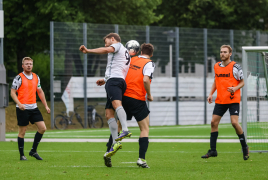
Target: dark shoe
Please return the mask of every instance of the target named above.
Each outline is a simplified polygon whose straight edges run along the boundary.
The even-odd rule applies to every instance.
[[[242,148],[243,152],[243,158],[244,160],[248,160],[249,158],[249,147],[248,146],[244,148]]]
[[[34,157],[38,160],[44,160],[37,154],[39,153],[35,152],[30,151],[29,154],[30,156]]]
[[[24,156],[20,156],[20,160],[26,160],[28,159]]]
[[[217,151],[215,150],[216,151],[208,150],[208,153],[200,157],[203,158],[216,157],[217,157]]]
[[[107,167],[112,167],[111,157],[108,157],[105,155],[109,153],[107,152],[105,153],[103,159],[104,157],[104,162]]]

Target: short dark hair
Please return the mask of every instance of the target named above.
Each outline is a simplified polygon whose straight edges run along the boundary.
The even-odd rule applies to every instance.
[[[228,48],[229,49],[229,53],[232,53],[232,49],[230,45],[222,45],[220,49],[221,50],[223,48]]]
[[[154,47],[152,44],[148,43],[143,43],[141,46],[141,50],[142,54],[148,55],[151,56],[153,55]]]
[[[110,33],[103,38],[104,42],[106,41],[104,40],[108,38],[109,39],[113,37],[114,37],[114,38],[117,42],[121,42],[121,40],[120,36],[116,33]]]

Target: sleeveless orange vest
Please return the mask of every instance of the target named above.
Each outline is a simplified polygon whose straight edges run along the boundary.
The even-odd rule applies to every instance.
[[[127,88],[124,94],[124,96],[127,96],[135,99],[144,101],[146,100],[145,95],[146,97],[146,91],[144,87],[143,76],[144,78],[143,71],[144,67],[148,62],[152,62],[151,61],[150,59],[140,58],[137,56],[131,58],[131,62],[128,73],[125,80],[127,85]]]
[[[19,74],[22,80],[22,81],[21,85],[17,91],[18,95],[18,100],[19,100],[21,104],[32,104],[36,103],[36,94],[38,82],[38,78],[36,74],[34,73],[32,73],[33,77],[34,78],[30,80],[22,73]]]
[[[235,79],[234,75],[233,74],[233,66],[236,64],[234,63],[236,62],[232,61],[225,67],[220,67],[219,62],[214,65],[215,77],[216,86],[217,92],[217,97],[215,101],[215,103],[220,104],[225,104],[240,103],[240,89],[232,93],[228,91],[227,90],[228,87],[234,87],[238,85],[239,83],[239,81]]]

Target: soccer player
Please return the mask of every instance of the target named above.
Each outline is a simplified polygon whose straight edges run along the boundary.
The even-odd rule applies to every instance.
[[[132,119],[132,116],[134,116],[138,123],[140,129],[139,146],[139,157],[137,163],[138,166],[145,168],[149,168],[145,159],[145,155],[147,151],[149,143],[148,139],[149,133],[149,115],[150,111],[148,109],[146,102],[146,93],[148,101],[153,101],[153,97],[151,94],[150,87],[151,79],[153,78],[153,74],[155,66],[153,62],[150,59],[153,55],[154,48],[152,44],[147,44],[145,43],[141,45],[141,55],[131,58],[130,67],[126,79],[127,88],[124,94],[123,99],[123,106],[127,114],[127,119],[130,120]],[[105,157],[104,155],[105,164],[108,168],[112,166],[111,159],[110,157]],[[110,138],[107,144],[107,152],[112,143]],[[118,121],[119,129],[121,129],[121,125]]]
[[[215,73],[215,77],[214,82],[212,86],[211,91],[207,99],[208,103],[212,103],[212,97],[213,93],[217,90],[217,97],[215,101],[215,105],[212,118],[211,125],[210,149],[207,154],[201,157],[203,158],[216,157],[217,155],[216,147],[216,143],[218,136],[218,125],[220,122],[221,118],[229,108],[231,122],[239,138],[242,147],[243,153],[243,159],[246,160],[249,158],[249,153],[243,130],[239,123],[239,106],[241,95],[240,90],[244,85],[244,79],[243,72],[240,66],[235,62],[230,60],[232,53],[232,48],[228,45],[222,45],[220,49],[220,57],[222,61],[215,64],[214,69]]]
[[[20,156],[20,160],[28,160],[24,155],[24,138],[27,127],[29,123],[34,124],[37,126],[38,131],[36,132],[32,148],[28,155],[35,157],[38,160],[43,160],[38,154],[36,150],[38,145],[41,141],[42,137],[46,130],[46,127],[42,115],[39,110],[36,103],[36,92],[38,93],[39,97],[46,109],[47,113],[50,113],[50,110],[47,104],[44,93],[42,89],[40,84],[40,80],[38,75],[32,72],[33,64],[33,60],[29,57],[25,57],[22,61],[23,72],[16,76],[12,83],[11,92],[11,96],[17,105],[16,106],[16,111],[18,124],[19,128],[18,139],[18,144]],[[16,92],[18,95],[17,97]]]
[[[127,50],[121,43],[121,39],[119,35],[115,33],[111,33],[107,35],[103,38],[106,47],[102,47],[94,49],[88,49],[83,45],[81,45],[79,50],[84,53],[104,54],[108,54],[108,58],[106,70],[104,79],[100,79],[95,83],[100,86],[105,84],[105,88],[107,95],[107,102],[105,108],[106,119],[107,119],[112,136],[113,144],[110,149],[105,156],[109,157],[115,154],[118,150],[122,148],[121,142],[115,142],[126,137],[130,137],[132,134],[128,129],[126,119],[126,113],[122,106],[122,97],[126,89],[125,78],[128,72],[131,58]],[[118,136],[118,128],[117,123],[114,116],[115,110],[122,125],[122,129],[123,129],[122,133]]]

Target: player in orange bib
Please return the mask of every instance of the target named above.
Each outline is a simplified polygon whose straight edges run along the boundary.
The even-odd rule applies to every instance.
[[[215,77],[214,82],[212,86],[211,91],[207,99],[208,103],[212,103],[212,97],[213,93],[217,90],[217,97],[215,101],[215,105],[212,118],[211,125],[210,149],[207,154],[201,157],[203,158],[216,157],[217,155],[216,147],[216,143],[218,136],[218,126],[222,117],[228,109],[229,109],[232,126],[233,126],[239,138],[242,147],[243,153],[243,159],[246,160],[249,158],[249,153],[248,146],[246,142],[243,130],[239,123],[239,105],[241,97],[240,90],[244,85],[243,74],[242,68],[235,62],[230,60],[232,53],[232,48],[228,45],[222,45],[220,49],[220,57],[222,61],[215,64],[214,69],[215,73]]]
[[[43,135],[46,130],[46,127],[42,115],[37,107],[36,100],[36,91],[38,94],[40,99],[44,105],[48,114],[50,110],[47,104],[44,93],[41,87],[39,78],[36,74],[32,72],[33,64],[33,60],[29,57],[25,57],[22,61],[23,72],[16,76],[12,83],[11,92],[11,96],[17,105],[16,106],[16,110],[17,118],[19,129],[18,140],[18,144],[20,155],[20,160],[28,160],[24,155],[24,138],[27,127],[29,123],[37,125],[38,130],[36,133],[31,151],[30,150],[29,155],[34,157],[38,160],[43,160],[36,151],[37,147],[41,140]]]
[[[127,87],[123,97],[122,103],[127,115],[127,119],[130,120],[132,119],[132,116],[134,116],[138,123],[140,130],[139,147],[139,157],[137,163],[138,166],[145,168],[149,168],[145,159],[145,155],[147,151],[149,143],[148,137],[149,135],[149,114],[150,112],[147,106],[146,101],[146,93],[148,101],[153,101],[153,97],[150,90],[150,84],[152,79],[155,66],[153,62],[150,59],[153,55],[154,48],[152,44],[147,44],[145,43],[141,45],[141,55],[131,58],[131,61],[128,73],[125,80],[127,85]],[[111,158],[104,157],[106,167],[112,167]],[[111,136],[107,145],[107,151],[108,151],[113,142]],[[118,120],[118,130],[122,129],[120,122]]]

